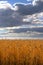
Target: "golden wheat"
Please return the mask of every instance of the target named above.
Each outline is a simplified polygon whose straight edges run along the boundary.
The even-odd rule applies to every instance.
[[[43,40],[0,40],[0,65],[43,65]]]

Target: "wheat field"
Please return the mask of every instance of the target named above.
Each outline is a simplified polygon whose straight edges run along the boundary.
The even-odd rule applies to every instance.
[[[43,40],[0,40],[0,65],[43,65]]]

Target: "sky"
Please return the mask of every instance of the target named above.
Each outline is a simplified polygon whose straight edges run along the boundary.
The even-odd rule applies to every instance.
[[[31,0],[0,0],[3,1],[7,1],[12,4],[17,3],[15,2],[27,3],[31,2]]]
[[[43,32],[41,28],[43,28],[43,21],[42,23],[43,19],[43,0],[0,0],[0,27],[10,27],[17,26],[21,27],[21,26],[25,27],[26,24],[27,29],[29,26],[30,30],[32,27],[32,30],[37,32],[39,30]],[[32,2],[31,3],[31,1],[32,1]],[[28,25],[28,26],[27,27],[27,25]],[[34,25],[34,26],[33,27],[33,25]]]
[[[13,3],[20,2],[24,3],[28,3],[28,1],[26,0],[7,0],[12,4]],[[29,0],[29,2],[30,2],[30,1]]]

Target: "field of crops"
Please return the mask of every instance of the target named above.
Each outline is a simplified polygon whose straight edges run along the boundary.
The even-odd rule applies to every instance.
[[[0,40],[0,65],[43,65],[43,40]]]

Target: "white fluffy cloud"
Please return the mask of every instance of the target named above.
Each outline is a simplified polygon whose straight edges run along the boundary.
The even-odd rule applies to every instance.
[[[5,9],[9,8],[13,9],[12,5],[9,3],[7,2],[9,1],[0,1],[0,9]]]
[[[16,11],[18,10],[18,6],[14,6],[13,10]]]

